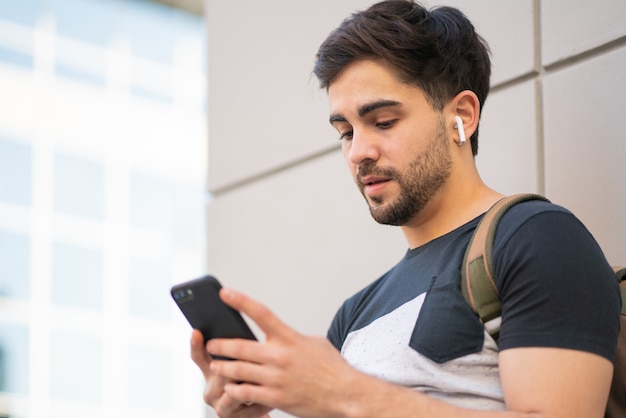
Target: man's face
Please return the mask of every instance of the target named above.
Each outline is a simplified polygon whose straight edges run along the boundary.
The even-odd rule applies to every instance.
[[[431,107],[421,89],[400,82],[388,67],[372,61],[360,61],[349,65],[329,87],[330,121],[340,135],[344,157],[359,189],[368,203],[372,217],[379,223],[393,225],[405,225],[417,215],[445,183],[449,176],[452,164],[449,139],[446,134],[442,114]]]

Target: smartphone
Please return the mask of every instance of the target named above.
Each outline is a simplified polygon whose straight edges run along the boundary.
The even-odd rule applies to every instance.
[[[170,292],[174,300],[193,329],[199,329],[204,338],[205,343],[209,340],[215,338],[240,338],[256,340],[255,336],[239,312],[226,304],[219,298],[219,291],[222,286],[214,276],[205,276],[200,278],[192,280],[173,286]]]

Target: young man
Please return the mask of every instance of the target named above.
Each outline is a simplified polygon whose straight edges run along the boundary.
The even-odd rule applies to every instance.
[[[463,253],[482,214],[503,196],[484,185],[475,167],[480,113],[489,89],[490,63],[486,45],[460,11],[446,7],[429,11],[409,0],[389,0],[354,15],[328,36],[318,52],[315,72],[329,96],[330,122],[339,134],[346,162],[376,221],[401,227],[410,248],[403,259],[382,277],[346,301],[337,314],[326,339],[301,335],[281,322],[271,311],[247,296],[224,289],[222,299],[254,320],[266,335],[266,341],[212,340],[204,347],[198,331],[191,336],[192,357],[206,377],[205,400],[223,417],[262,417],[275,407],[302,417],[581,417],[602,417],[608,394],[618,329],[619,297],[613,273],[593,238],[572,214],[556,205],[533,201],[514,207],[501,221],[494,247],[496,279],[503,307],[500,339],[497,346],[465,302],[460,291],[460,267]],[[239,359],[235,361],[211,360],[211,354]]]

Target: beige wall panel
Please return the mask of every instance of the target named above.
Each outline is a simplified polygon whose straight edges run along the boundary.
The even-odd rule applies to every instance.
[[[582,0],[541,0],[542,63],[546,65],[566,58],[607,43],[626,35],[626,0],[598,0],[594,1]]]
[[[208,262],[209,270],[226,284],[246,292],[267,304],[285,320],[300,331],[325,335],[330,320],[343,300],[382,274],[404,255],[407,247],[399,228],[378,225],[371,219],[365,203],[349,175],[340,152],[336,150],[331,154],[222,195],[209,205]]]
[[[586,224],[604,249],[610,262],[625,263],[626,245],[626,175],[623,168],[626,157],[626,127],[624,116],[626,105],[626,47],[547,76],[545,82],[546,193],[552,200],[569,208]]]
[[[529,73],[534,69],[534,45],[533,0],[451,0],[449,1],[432,1],[428,4],[443,4],[459,8],[473,23],[477,32],[485,38],[490,46],[492,54],[492,85],[496,85]]]
[[[210,189],[219,192],[209,207],[208,269],[227,285],[237,288],[264,302],[290,325],[305,333],[324,334],[340,302],[382,274],[405,254],[407,244],[398,228],[376,225],[345,168],[339,149],[334,141],[336,134],[328,127],[327,99],[310,76],[315,51],[331,29],[354,10],[366,8],[376,0],[273,0],[241,3],[222,0],[206,0],[209,32],[209,99]],[[626,34],[626,2],[622,0],[599,0],[591,3],[580,0],[449,0],[445,4],[461,8],[491,45],[493,64],[492,84],[500,87],[489,95],[482,120],[477,164],[486,183],[503,193],[544,192],[550,199],[571,209],[590,229],[613,263],[624,262],[626,243],[626,189],[623,162],[626,158],[626,126],[623,115],[626,108],[626,50],[623,39]],[[541,22],[542,69],[536,68],[535,22]],[[583,61],[566,59],[602,45],[607,45]],[[443,0],[431,0],[426,5],[444,4]],[[548,64],[563,61],[556,69]],[[275,412],[276,418],[289,415]]]
[[[327,35],[341,20],[355,9],[369,3],[362,0],[322,1],[292,0],[238,1],[206,0],[206,12],[208,23],[209,67],[209,188],[215,190],[297,160],[329,147],[327,125],[328,112],[324,93],[319,91],[317,81],[311,74],[315,54],[319,45]]]
[[[481,121],[479,139],[479,151],[476,159],[478,168],[484,181],[491,187],[505,194],[539,191],[538,180],[535,99],[535,82],[531,80],[490,94],[484,107]]]

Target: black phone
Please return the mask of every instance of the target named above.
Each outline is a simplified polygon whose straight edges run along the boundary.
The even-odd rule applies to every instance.
[[[256,340],[255,336],[239,312],[223,302],[219,296],[219,291],[222,286],[214,276],[205,276],[200,278],[192,280],[173,286],[170,292],[174,300],[192,327],[199,330],[203,335],[205,344],[209,339],[218,338],[240,338]]]

